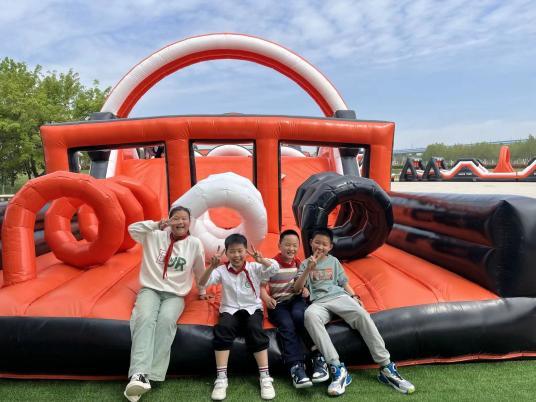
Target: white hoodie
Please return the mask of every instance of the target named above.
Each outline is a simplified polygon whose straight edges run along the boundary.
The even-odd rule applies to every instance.
[[[164,258],[171,241],[170,232],[159,230],[159,222],[151,221],[141,221],[129,225],[128,230],[132,238],[143,246],[143,254],[140,272],[140,282],[142,287],[147,287],[159,291],[173,293],[179,296],[187,296],[192,286],[193,272],[197,283],[205,270],[204,251],[201,241],[197,237],[190,236],[175,242],[168,264],[167,277],[163,279]],[[204,294],[204,289],[199,288],[200,294]]]

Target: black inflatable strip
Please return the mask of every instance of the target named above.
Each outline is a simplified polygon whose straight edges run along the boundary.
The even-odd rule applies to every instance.
[[[493,248],[438,234],[404,225],[395,224],[388,238],[387,243],[440,266],[465,278],[497,294],[500,292],[496,281],[487,270],[489,265],[496,256]]]
[[[501,355],[513,352],[536,352],[536,338],[533,333],[536,326],[536,300],[532,298],[512,298],[482,301],[445,303],[407,307],[379,312],[372,316],[386,342],[387,347],[395,361],[435,358],[451,358],[459,356],[487,354]],[[0,372],[20,374],[127,375],[130,350],[130,333],[128,321],[80,318],[6,317],[0,317]],[[199,325],[179,325],[172,352],[169,374],[197,374],[206,375],[214,366],[212,343],[212,327]],[[368,364],[372,362],[368,350],[361,337],[341,321],[328,325],[328,331],[343,361],[349,365]],[[255,373],[255,363],[242,338],[237,338],[232,350],[229,366],[231,373]],[[274,330],[268,330],[270,341],[269,354],[271,370],[275,372],[284,372]]]
[[[474,281],[504,297],[536,297],[536,271],[533,267],[536,260],[536,203],[532,198],[517,196],[483,195],[423,194],[407,194],[395,193],[392,199],[395,221],[397,225],[389,238],[388,243],[435,263]]]

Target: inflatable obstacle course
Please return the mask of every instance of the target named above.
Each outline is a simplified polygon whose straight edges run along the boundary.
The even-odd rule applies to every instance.
[[[422,163],[422,159],[418,158],[408,157],[402,169],[399,177],[399,181],[417,181],[423,179],[424,167]]]
[[[45,378],[125,378],[130,354],[130,315],[139,286],[140,246],[126,244],[125,224],[141,212],[145,218],[158,219],[182,196],[199,205],[198,219],[208,213],[211,223],[226,231],[250,220],[247,215],[229,218],[238,204],[208,200],[204,206],[191,195],[198,184],[212,175],[231,172],[242,178],[216,181],[222,193],[232,190],[262,202],[266,219],[259,248],[265,256],[276,255],[279,231],[290,227],[301,231],[306,239],[313,225],[329,223],[338,233],[337,246],[350,282],[376,323],[394,359],[405,364],[536,356],[534,278],[528,268],[535,237],[531,199],[489,200],[483,213],[478,205],[479,199],[464,198],[465,205],[454,199],[418,199],[400,209],[402,196],[388,197],[394,125],[389,122],[357,120],[330,82],[307,62],[279,45],[243,35],[217,34],[187,39],[162,49],[131,70],[113,90],[104,107],[91,121],[46,125],[41,128],[47,175],[28,183],[8,205],[2,230],[3,285],[0,289],[0,375],[4,377]],[[260,63],[285,74],[313,97],[326,117],[222,115],[214,116],[176,116],[128,119],[128,114],[142,94],[166,75],[196,62],[221,58],[235,58]],[[212,330],[218,315],[220,290],[215,286],[207,291],[216,297],[209,301],[198,300],[195,288],[186,299],[186,308],[179,321],[169,369],[170,375],[204,373],[213,369]],[[344,323],[334,322],[327,327],[343,361],[352,366],[371,364],[371,357],[361,338]],[[53,252],[35,256],[33,240],[35,214],[45,203],[53,201],[58,207],[51,216],[51,233],[59,238]],[[229,364],[231,370],[250,372],[254,364],[242,339],[236,340]],[[229,150],[217,156],[199,156],[201,149],[193,145],[216,142],[221,145],[254,144],[239,155],[231,155]],[[105,181],[67,171],[77,169],[71,157],[78,152],[93,152],[91,173]],[[270,365],[274,370],[283,369],[273,327],[265,322],[271,340],[269,351]],[[76,211],[84,240],[72,239],[68,222]],[[283,146],[315,147],[316,151],[284,154]],[[136,148],[155,151],[142,158]],[[366,150],[359,169],[359,149]],[[117,182],[131,193],[106,183]],[[470,214],[462,212],[476,204]]]
[[[400,176],[400,181],[409,180],[416,180],[415,177],[419,177],[423,180],[444,181],[531,181],[536,180],[536,158],[533,158],[523,170],[519,171],[515,171],[512,166],[510,160],[510,152],[508,146],[502,146],[499,153],[498,163],[491,172],[484,166],[480,160],[474,158],[460,159],[455,162],[450,169],[446,168],[443,158],[436,157],[432,157],[426,166],[422,175],[419,175],[418,170],[412,171],[407,162]]]

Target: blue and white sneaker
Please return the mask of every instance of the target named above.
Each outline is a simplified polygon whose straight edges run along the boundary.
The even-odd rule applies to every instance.
[[[294,387],[298,389],[303,388],[311,387],[313,384],[305,372],[305,368],[304,363],[296,363],[290,370],[292,380]]]
[[[328,366],[323,356],[319,353],[312,358],[312,373],[311,378],[313,383],[320,383],[329,380],[329,373]]]
[[[387,365],[381,368],[378,375],[378,380],[383,383],[391,386],[398,391],[405,394],[412,394],[415,390],[415,386],[408,381],[403,378],[399,373],[396,367],[395,363],[392,362]]]
[[[332,381],[328,387],[328,394],[332,396],[338,396],[344,394],[346,388],[352,381],[351,375],[348,372],[344,364],[342,362],[339,366],[331,365],[330,366],[332,377]]]

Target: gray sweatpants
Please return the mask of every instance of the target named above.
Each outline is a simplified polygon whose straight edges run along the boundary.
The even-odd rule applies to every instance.
[[[305,321],[305,326],[316,346],[317,345],[328,363],[331,364],[339,360],[339,356],[330,338],[325,326],[330,321],[333,313],[339,316],[354,329],[360,333],[364,340],[371,354],[374,361],[381,366],[386,365],[390,363],[390,355],[385,346],[384,341],[370,315],[358,302],[348,295],[345,294],[326,301],[315,301],[306,309],[304,317]]]
[[[138,294],[130,321],[132,342],[129,377],[137,373],[149,375],[149,379],[155,381],[164,381],[169,364],[171,347],[177,330],[177,321],[184,309],[184,298],[171,293],[158,291],[148,288],[141,288]]]

